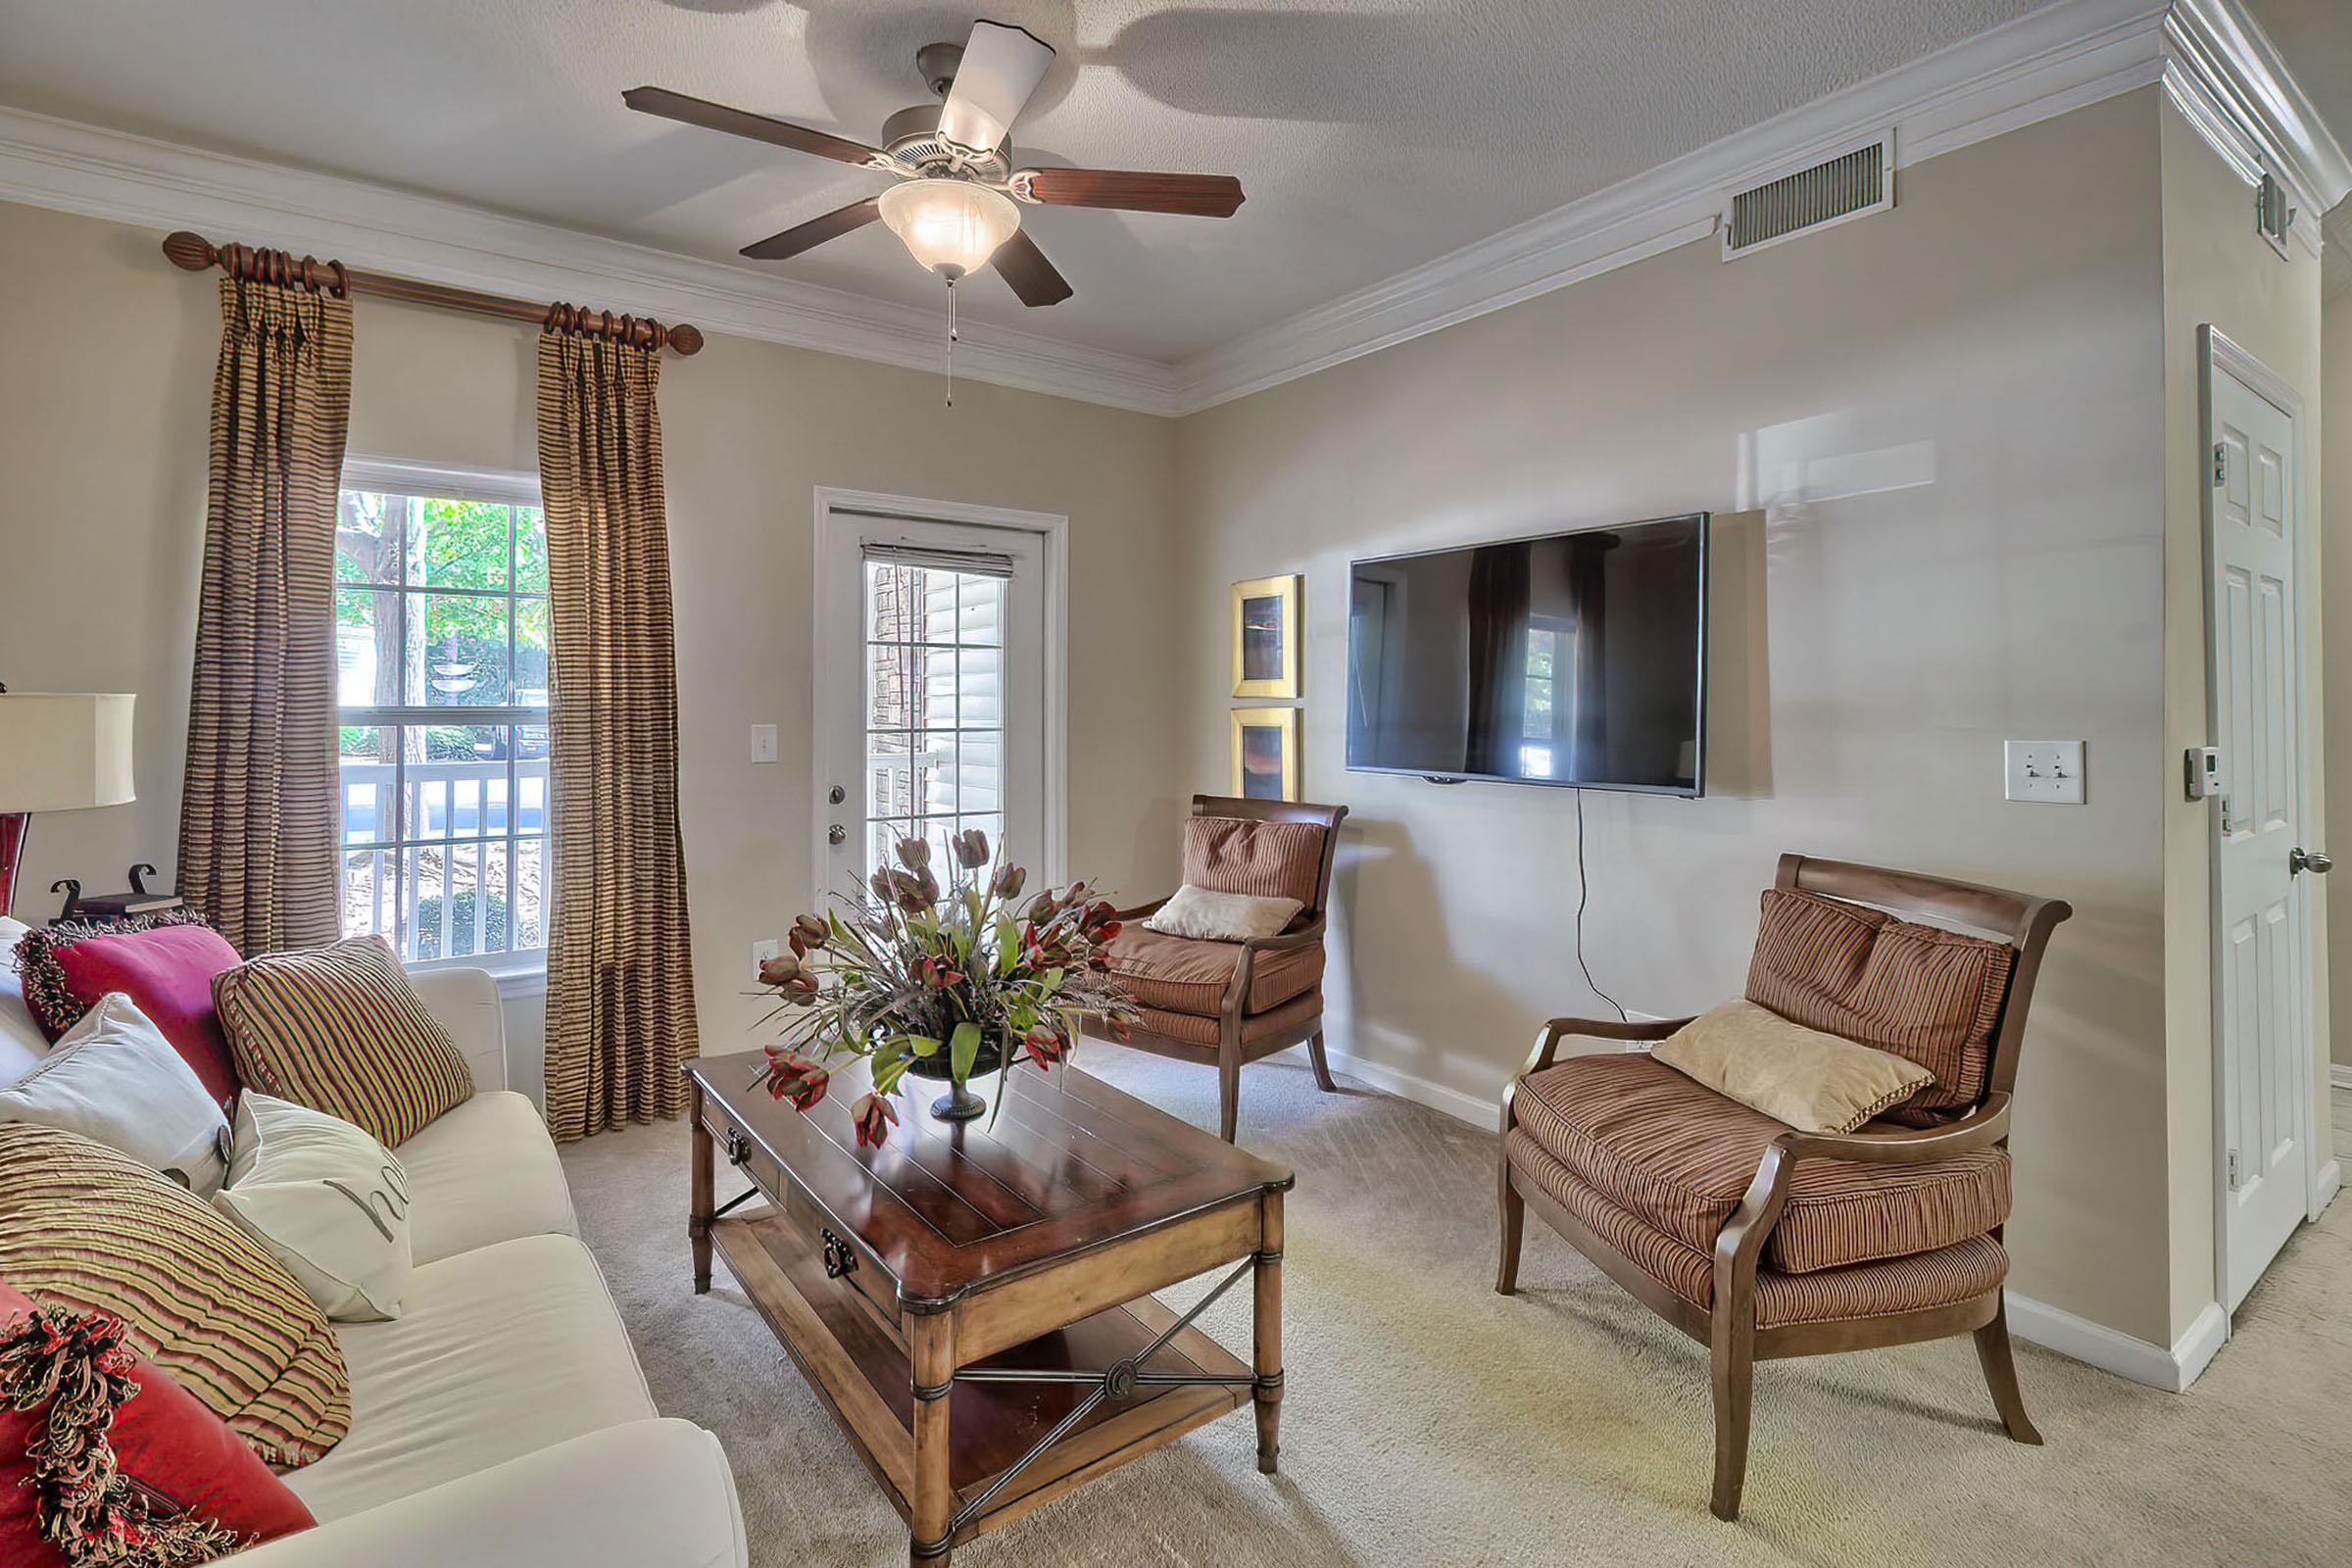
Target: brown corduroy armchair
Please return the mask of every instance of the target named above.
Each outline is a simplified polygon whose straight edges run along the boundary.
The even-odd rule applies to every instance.
[[[2010,1105],[2031,996],[2050,932],[2073,912],[2065,903],[1934,877],[1785,855],[1768,892],[1746,989],[1748,1000],[1804,1026],[1904,1055],[1936,1074],[1917,1094],[1851,1135],[1796,1132],[1641,1053],[1555,1056],[1565,1037],[1660,1041],[1690,1021],[1552,1020],[1502,1102],[1497,1292],[1514,1293],[1525,1210],[1533,1210],[1640,1301],[1711,1349],[1715,1421],[1714,1514],[1737,1518],[1745,1475],[1753,1360],[1873,1348],[1972,1333],[1997,1413],[2012,1440],[2038,1445],[2018,1387],[2003,1308]]]
[[[1122,1043],[1162,1055],[1216,1064],[1220,1082],[1220,1137],[1236,1140],[1241,1066],[1304,1041],[1319,1087],[1335,1091],[1324,1054],[1320,985],[1325,965],[1324,928],[1339,831],[1347,807],[1196,795],[1185,829],[1183,881],[1216,891],[1296,898],[1302,906],[1289,927],[1274,937],[1235,943],[1194,940],[1155,933],[1141,923],[1167,902],[1164,898],[1118,913],[1125,926],[1106,956],[1139,1004],[1141,1018]]]

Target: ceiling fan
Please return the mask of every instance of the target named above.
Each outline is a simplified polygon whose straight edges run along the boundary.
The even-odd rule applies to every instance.
[[[965,44],[934,43],[916,53],[923,78],[945,103],[900,110],[883,123],[881,148],[654,86],[638,86],[622,94],[629,109],[889,172],[899,185],[742,248],[744,257],[781,261],[880,220],[897,234],[919,263],[954,282],[991,262],[1025,306],[1048,307],[1071,296],[1073,289],[1021,227],[1019,204],[1058,205],[1224,218],[1245,200],[1234,176],[1068,169],[1013,169],[1008,130],[1054,58],[1054,50],[1021,27],[980,21]]]

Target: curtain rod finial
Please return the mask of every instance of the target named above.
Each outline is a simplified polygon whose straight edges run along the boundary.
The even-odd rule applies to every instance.
[[[705,340],[701,331],[690,323],[680,323],[667,329],[668,346],[678,355],[689,357],[697,353],[703,348]]]
[[[162,248],[168,259],[183,270],[200,271],[213,265],[217,259],[217,253],[212,245],[201,236],[181,229],[171,234],[164,240]]]

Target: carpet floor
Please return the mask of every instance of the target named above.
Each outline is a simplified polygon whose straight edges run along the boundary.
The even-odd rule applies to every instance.
[[[2188,1396],[2160,1394],[2027,1345],[2018,1347],[2026,1401],[2048,1446],[2026,1448],[2003,1438],[1968,1340],[1761,1365],[1743,1519],[1727,1526],[1707,1513],[1711,1422],[1706,1352],[1641,1308],[1531,1215],[1517,1298],[1494,1296],[1494,1135],[1352,1084],[1323,1095],[1294,1053],[1249,1068],[1244,1080],[1243,1142],[1298,1173],[1287,1213],[1282,1475],[1260,1477],[1247,1411],[1224,1417],[958,1551],[959,1563],[989,1565],[1260,1565],[1570,1563],[2316,1563],[2352,1561],[2352,1498],[2344,1456],[2352,1376],[2352,1201],[2297,1235],[2238,1315],[2236,1334]],[[564,1151],[585,1236],[611,1281],[661,1409],[712,1429],[731,1453],[757,1568],[904,1564],[904,1527],[721,1263],[710,1296],[693,1297],[685,1229],[686,1131],[667,1124],[603,1135]],[[1214,1127],[1214,1072],[1088,1042],[1085,1068],[1203,1127]],[[1248,1358],[1248,1292],[1235,1291],[1202,1317],[1203,1328]],[[2334,1095],[2338,1149],[2352,1149],[2352,1095]],[[1164,1294],[1188,1305],[1207,1281]]]

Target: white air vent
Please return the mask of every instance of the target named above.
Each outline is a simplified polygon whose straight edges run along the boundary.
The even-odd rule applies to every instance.
[[[1726,204],[1721,220],[1724,258],[1728,260],[1830,224],[1893,206],[1893,153],[1890,133],[1813,165],[1735,192]]]

